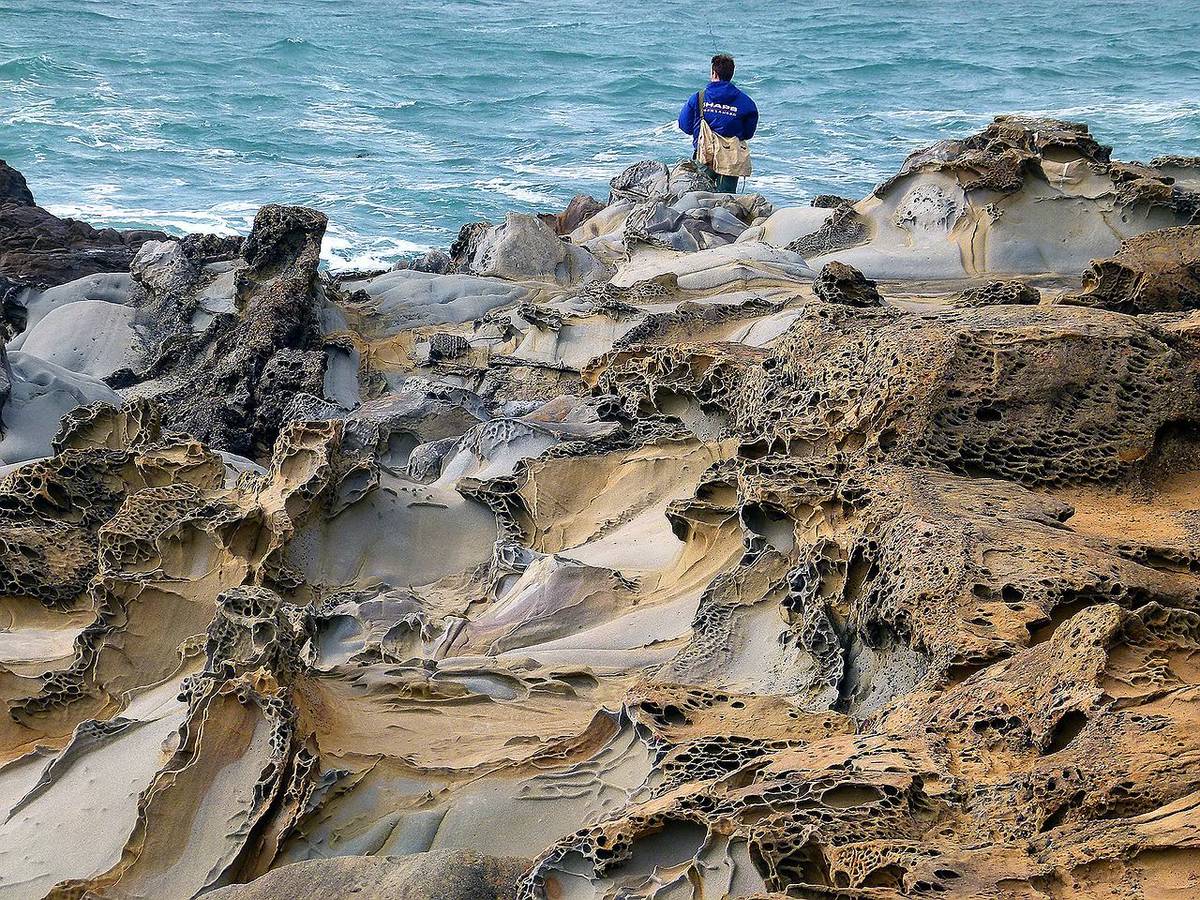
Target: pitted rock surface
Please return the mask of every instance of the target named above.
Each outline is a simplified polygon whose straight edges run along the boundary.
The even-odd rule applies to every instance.
[[[1180,900],[1200,894],[1200,713],[1200,343],[1196,338],[1192,161],[1121,164],[1080,124],[1002,116],[979,134],[922,150],[870,198],[777,210],[760,195],[715,195],[693,164],[638,163],[613,179],[609,204],[580,202],[550,222],[526,215],[464,226],[453,246],[387,272],[332,278],[318,269],[325,216],[301,207],[264,206],[246,239],[187,238],[132,246],[121,267],[51,288],[15,275],[0,283],[11,339],[0,350],[0,885],[28,897],[198,898],[334,897],[690,900],[815,897],[863,900]],[[37,210],[10,174],[1,212]]]
[[[1132,314],[1188,311],[1200,308],[1200,225],[1155,231],[1126,240],[1113,258],[1095,261],[1083,276],[1082,290],[1066,297],[1068,302]]]

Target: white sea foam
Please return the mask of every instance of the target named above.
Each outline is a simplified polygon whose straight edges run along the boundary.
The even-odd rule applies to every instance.
[[[397,238],[367,238],[332,226],[327,232],[322,243],[321,258],[331,271],[380,269],[388,268],[404,256],[428,250],[428,246]]]
[[[92,201],[70,204],[46,204],[46,209],[57,216],[81,219],[99,227],[137,227],[160,230],[180,235],[193,232],[209,232],[219,234],[246,234],[252,224],[258,207],[242,203],[230,203],[218,204],[206,210],[175,210],[124,206],[104,201],[102,194]]]
[[[528,186],[501,178],[494,178],[484,181],[475,181],[471,183],[474,187],[497,193],[509,198],[525,204],[545,206],[560,202],[554,195],[544,191],[536,190]]]

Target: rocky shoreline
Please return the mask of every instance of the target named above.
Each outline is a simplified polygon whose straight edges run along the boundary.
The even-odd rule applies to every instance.
[[[333,277],[318,266],[326,216],[303,207],[263,206],[246,238],[95,229],[42,210],[20,174],[0,161],[0,698],[0,897],[157,898],[394,897],[419,898],[1186,898],[1200,893],[1200,666],[1200,158],[1121,163],[1079,123],[1002,116],[980,133],[919,150],[869,196],[777,209],[763,195],[721,195],[689,164],[640,163],[614,176],[608,198],[576,197],[564,211],[464,225],[455,243],[384,272]]]

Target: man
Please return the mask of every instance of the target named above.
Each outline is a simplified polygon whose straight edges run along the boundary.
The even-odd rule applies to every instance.
[[[711,59],[711,80],[705,89],[703,118],[714,132],[722,137],[749,140],[755,133],[758,121],[758,110],[753,100],[732,83],[735,66],[734,59],[726,54],[718,54]],[[678,121],[679,128],[693,137],[694,157],[698,145],[700,132],[699,91],[690,97],[681,110]],[[714,179],[718,192],[736,192],[738,176],[717,173],[702,163],[701,168]]]

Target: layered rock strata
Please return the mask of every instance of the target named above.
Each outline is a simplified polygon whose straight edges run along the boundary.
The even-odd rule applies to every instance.
[[[1123,165],[1080,124],[1002,117],[979,134],[919,151],[869,197],[780,210],[758,195],[717,195],[690,164],[641,163],[615,177],[606,203],[578,197],[564,213],[466,225],[455,244],[379,275],[336,280],[318,267],[325,216],[299,207],[264,206],[245,241],[129,237],[128,255],[64,284],[26,279],[27,257],[0,256],[7,341],[0,382],[0,897],[243,898],[354,896],[486,898],[1188,898],[1200,891],[1196,805],[1200,790],[1200,431],[1194,161],[1175,157]],[[33,207],[22,178],[0,168],[0,209]]]

